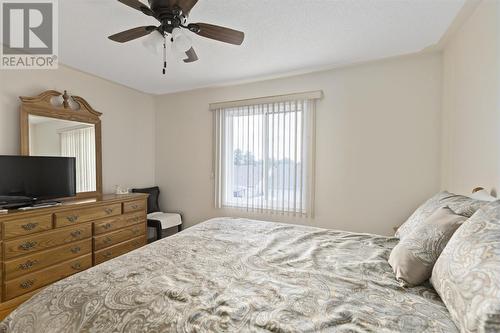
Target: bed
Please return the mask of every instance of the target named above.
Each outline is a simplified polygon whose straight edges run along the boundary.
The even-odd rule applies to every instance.
[[[44,289],[9,315],[0,325],[0,332],[222,332],[226,331],[273,332],[438,332],[453,333],[458,332],[445,305],[428,283],[414,288],[402,288],[395,279],[387,260],[392,249],[397,243],[397,238],[243,219],[218,218],[207,221],[171,237],[164,239],[60,281]]]

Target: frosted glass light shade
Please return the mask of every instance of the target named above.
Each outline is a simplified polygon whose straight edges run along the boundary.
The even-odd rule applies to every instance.
[[[175,28],[172,32],[172,38],[173,40],[172,45],[173,51],[177,54],[184,56],[186,51],[188,51],[192,46],[192,42],[191,38],[184,33],[180,28]]]

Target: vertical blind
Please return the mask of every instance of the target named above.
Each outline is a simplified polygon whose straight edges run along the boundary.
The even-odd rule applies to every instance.
[[[67,157],[76,157],[76,192],[89,192],[96,191],[96,182],[95,137],[95,130],[93,126],[92,127],[88,127],[64,131],[60,133],[61,151],[61,155]]]
[[[284,214],[313,215],[314,187],[314,128],[315,98],[302,98],[307,96],[292,95],[288,98],[282,95],[275,100],[262,99],[254,101],[250,100],[213,107],[214,125],[214,148],[215,204],[218,208],[227,207],[240,208],[249,211],[267,211]]]

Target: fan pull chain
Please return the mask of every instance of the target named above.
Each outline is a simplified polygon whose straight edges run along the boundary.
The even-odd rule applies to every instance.
[[[167,74],[166,73],[167,61],[166,47],[167,43],[167,37],[165,34],[164,38],[165,40],[163,46],[163,59],[164,63],[163,70],[163,75]]]

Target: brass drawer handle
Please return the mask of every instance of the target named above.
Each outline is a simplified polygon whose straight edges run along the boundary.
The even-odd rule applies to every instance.
[[[132,210],[133,208],[134,210],[139,208],[139,205],[135,204],[131,206]]]
[[[21,226],[24,230],[29,231],[35,229],[38,225],[40,223],[29,223],[25,224]]]
[[[136,218],[132,218],[131,221],[134,222],[138,222],[140,219],[140,217],[134,217]]]
[[[70,266],[74,269],[77,270],[81,269],[81,265],[78,261],[77,263],[75,263],[72,265]]]
[[[36,280],[27,280],[19,284],[20,288],[24,289],[28,289],[32,287],[35,281]]]
[[[18,266],[20,270],[26,270],[31,269],[34,265],[38,264],[38,260],[34,260],[34,261],[29,260],[22,264],[21,264]]]
[[[105,244],[107,244],[111,242],[112,240],[110,237],[106,237],[103,242]]]
[[[106,208],[105,211],[106,214],[108,215],[112,213],[113,211],[113,209],[111,208]]]
[[[74,247],[70,249],[71,252],[75,254],[80,252],[81,250],[81,248],[77,246],[78,247]]]
[[[78,215],[69,215],[71,216],[67,216],[66,218],[69,222],[73,222],[72,223],[77,221],[79,217]]]
[[[113,255],[111,251],[109,251],[105,253],[104,252],[103,257],[108,258],[112,256]]]
[[[136,234],[140,232],[140,229],[136,228],[133,229],[133,234]]]
[[[37,242],[35,241],[28,241],[19,245],[19,248],[23,250],[29,250],[33,248],[37,245]]]
[[[108,229],[111,228],[112,225],[109,223],[107,223],[104,225],[103,226],[104,229]]]
[[[134,241],[132,244],[135,246],[139,246],[140,244],[140,242],[138,241]]]
[[[78,237],[80,236],[82,232],[79,230],[75,230],[77,231],[71,232],[71,236],[74,237]]]

